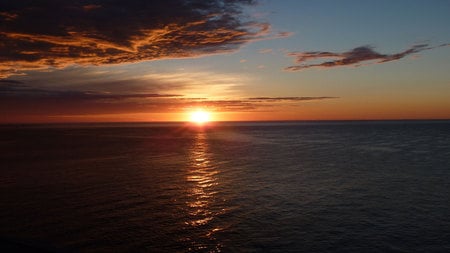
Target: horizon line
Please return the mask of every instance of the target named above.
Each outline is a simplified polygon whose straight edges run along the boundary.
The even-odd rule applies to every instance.
[[[217,123],[273,123],[280,122],[278,123],[313,122],[362,122],[389,121],[393,122],[398,121],[398,122],[403,121],[450,121],[450,118],[431,118],[429,119],[425,118],[421,119],[409,118],[402,119],[314,119],[292,120],[238,120],[216,121],[211,121],[203,125],[213,125]],[[94,121],[66,122],[60,121],[62,122],[0,122],[0,126],[9,125],[60,125],[65,124],[69,125],[72,124],[76,125],[89,124],[194,124],[190,121]]]

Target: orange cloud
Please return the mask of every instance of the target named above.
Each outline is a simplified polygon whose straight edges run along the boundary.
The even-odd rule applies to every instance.
[[[0,4],[0,48],[1,54],[0,79],[27,70],[37,70],[51,67],[62,68],[72,65],[97,65],[127,63],[168,58],[181,58],[228,52],[235,50],[246,42],[267,38],[271,30],[268,24],[241,21],[242,5],[253,4],[253,0],[241,0],[229,1],[213,0],[200,3],[195,1],[181,0],[149,1],[130,0],[126,1],[108,1],[104,0],[76,2],[43,0],[37,1],[18,2],[14,5]],[[273,37],[289,36],[286,34],[278,34]]]

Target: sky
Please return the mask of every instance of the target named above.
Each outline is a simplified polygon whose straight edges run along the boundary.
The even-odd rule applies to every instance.
[[[1,0],[0,5],[0,123],[73,122],[120,122],[187,121],[191,112],[201,109],[211,112],[211,119],[221,121],[250,120],[357,120],[382,119],[450,119],[450,0],[380,0],[376,1],[360,0],[167,0],[163,1],[139,0],[81,0],[69,1],[47,0]]]

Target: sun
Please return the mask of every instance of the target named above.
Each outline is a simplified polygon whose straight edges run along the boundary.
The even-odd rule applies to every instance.
[[[210,112],[209,112],[202,110],[198,110],[193,112],[190,114],[190,121],[199,124],[203,124],[208,122],[212,119],[211,118]]]

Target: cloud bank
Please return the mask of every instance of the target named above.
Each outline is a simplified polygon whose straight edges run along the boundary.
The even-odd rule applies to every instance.
[[[285,68],[286,71],[299,71],[310,68],[330,68],[342,66],[352,66],[357,67],[368,61],[372,64],[379,64],[399,60],[409,55],[417,53],[426,50],[433,49],[439,47],[448,46],[448,44],[443,44],[435,47],[431,47],[427,44],[421,44],[419,45],[415,45],[408,49],[398,53],[390,54],[383,54],[376,52],[371,46],[363,46],[355,48],[349,51],[340,53],[323,51],[297,52],[291,52],[286,55],[295,58],[295,62],[297,65],[290,66]],[[326,60],[327,59],[333,59],[329,61],[324,61],[317,63],[312,61]]]
[[[203,97],[190,98],[179,94],[149,93],[129,93],[125,94],[109,93],[94,91],[62,90],[39,88],[35,88],[17,80],[3,79],[0,83],[0,114],[5,115],[11,114],[52,116],[52,115],[109,114],[127,113],[139,111],[144,113],[161,112],[178,112],[192,108],[201,107],[220,112],[237,112],[266,110],[271,107],[286,105],[296,105],[300,103],[317,100],[334,99],[338,97],[256,97],[229,99],[210,99]]]
[[[243,6],[254,4],[254,0],[211,0],[207,1],[197,0],[79,0],[71,1],[37,0],[35,1],[0,1],[0,79],[25,70],[45,69],[49,67],[62,68],[73,64],[84,65],[95,65],[127,63],[168,58],[180,58],[227,52],[235,50],[244,43],[264,38],[269,32],[269,24],[242,21]]]
[[[264,101],[270,101],[274,102],[281,101],[292,101],[290,102],[303,101],[321,100],[328,99],[334,99],[339,97],[321,96],[323,97],[255,97],[247,98],[250,100],[263,102]]]

